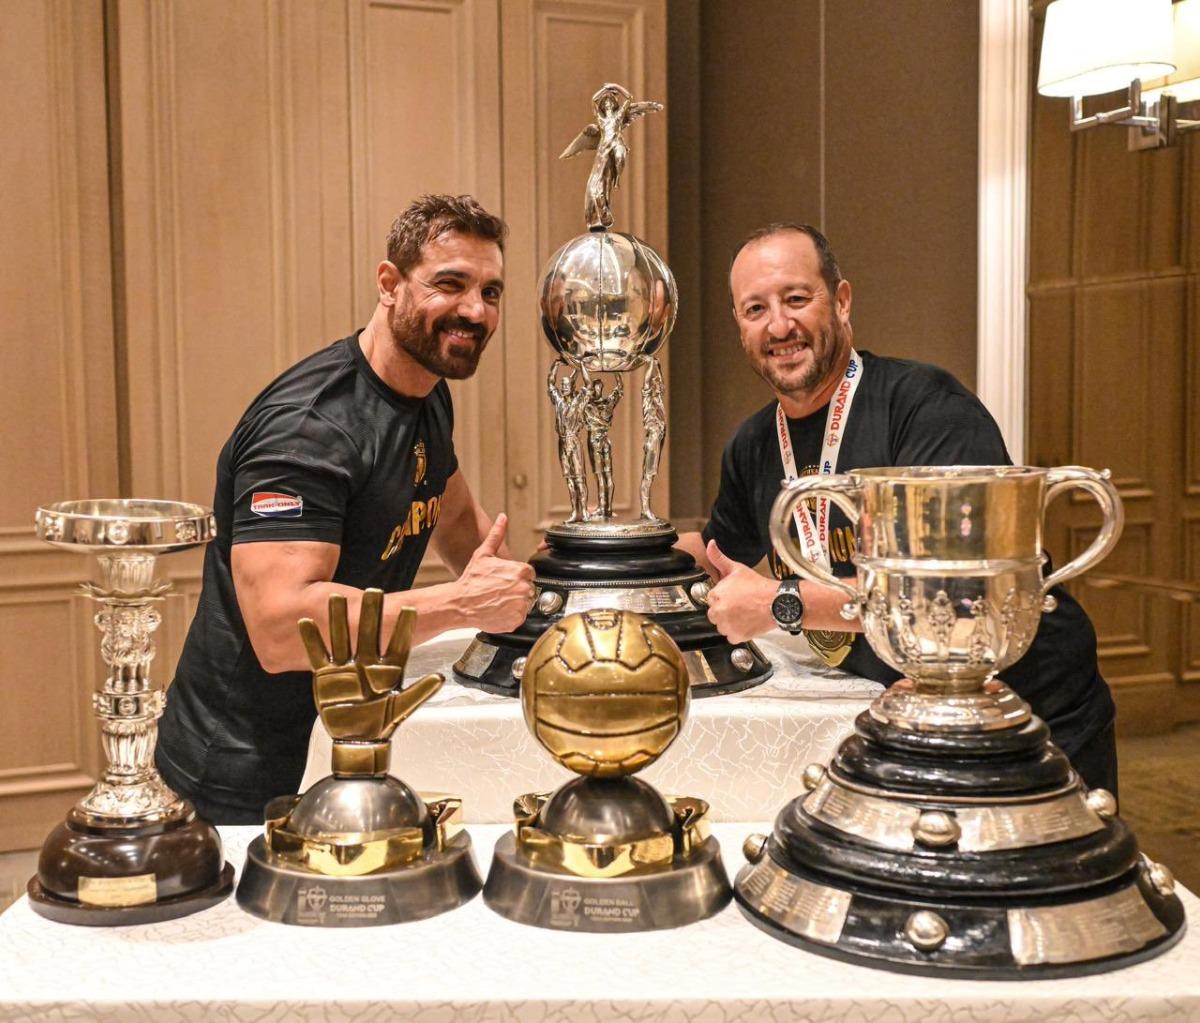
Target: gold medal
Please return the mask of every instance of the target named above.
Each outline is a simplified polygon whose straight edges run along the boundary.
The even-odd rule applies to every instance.
[[[824,663],[831,667],[839,667],[848,655],[852,647],[854,634],[847,632],[828,630],[802,630],[804,635],[810,647],[821,659]]]

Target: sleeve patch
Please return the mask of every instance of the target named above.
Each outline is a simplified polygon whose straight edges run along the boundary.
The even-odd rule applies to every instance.
[[[256,516],[267,518],[298,518],[302,516],[303,510],[303,497],[274,492],[254,492],[251,497],[250,510]]]

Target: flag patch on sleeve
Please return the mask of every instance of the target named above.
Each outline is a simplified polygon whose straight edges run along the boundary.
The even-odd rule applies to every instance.
[[[251,495],[250,511],[257,516],[269,518],[297,518],[302,516],[303,504],[302,497],[273,492],[256,492]]]

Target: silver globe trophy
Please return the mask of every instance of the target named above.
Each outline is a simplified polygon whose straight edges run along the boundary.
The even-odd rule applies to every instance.
[[[811,764],[804,774],[806,791],[781,811],[772,835],[746,839],[747,865],[735,881],[735,896],[748,918],[773,935],[822,954],[904,972],[1007,980],[1107,971],[1160,953],[1182,936],[1185,916],[1169,870],[1142,857],[1109,792],[1086,788],[1028,705],[998,677],[1030,648],[1042,613],[1055,613],[1052,587],[1085,571],[1112,550],[1123,526],[1123,506],[1107,474],[1079,467],[933,467],[859,470],[843,475],[808,477],[786,483],[771,513],[771,538],[783,558],[802,577],[846,593],[846,617],[861,617],[872,650],[905,677],[877,698],[827,766]],[[788,527],[799,501],[831,499],[857,524],[856,580],[841,580],[806,559]],[[1043,579],[1042,522],[1046,502],[1073,487],[1088,491],[1100,505],[1104,521],[1089,548]]]
[[[220,837],[213,826],[197,818],[193,806],[166,786],[153,765],[158,723],[165,697],[150,679],[150,664],[155,655],[154,633],[161,621],[159,606],[172,584],[154,579],[156,557],[207,543],[215,537],[216,523],[208,507],[172,501],[119,499],[70,501],[37,509],[37,537],[59,548],[97,556],[100,582],[84,584],[83,591],[100,606],[94,620],[102,633],[101,654],[110,672],[93,700],[108,764],[96,785],[49,835],[41,850],[37,873],[27,886],[33,910],[60,922],[90,925],[122,925],[160,921],[196,912],[218,903],[233,891],[233,868],[224,862]]]
[[[695,697],[737,691],[760,683],[770,677],[772,667],[753,643],[729,644],[707,619],[708,578],[691,556],[671,546],[679,539],[673,527],[651,510],[651,494],[666,434],[665,386],[657,355],[674,327],[678,298],[674,276],[656,251],[634,235],[612,231],[611,199],[627,160],[624,132],[638,117],[663,109],[660,103],[635,101],[621,85],[605,84],[592,98],[594,118],[560,156],[565,158],[596,151],[586,188],[585,218],[589,231],[570,240],[551,257],[543,273],[540,293],[541,327],[556,356],[547,380],[547,392],[554,409],[560,465],[570,498],[570,516],[546,531],[548,549],[533,558],[538,596],[526,622],[511,634],[479,634],[453,669],[463,683],[505,695],[517,695],[528,652],[541,635],[565,615],[601,607],[647,615],[664,628],[683,652]],[[625,376],[639,371],[643,451],[636,516],[624,519],[613,514],[614,480],[610,434],[615,411],[626,390]],[[595,485],[595,502],[589,502],[588,467]],[[615,378],[607,388],[602,373]]]

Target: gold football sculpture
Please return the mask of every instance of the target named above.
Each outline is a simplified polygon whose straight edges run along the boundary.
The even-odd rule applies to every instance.
[[[521,692],[525,721],[540,743],[563,765],[580,774],[606,778],[633,773],[656,760],[677,737],[687,710],[689,695],[688,671],[679,649],[660,625],[630,612],[599,610],[569,616],[543,634],[528,655]]]
[[[664,628],[631,610],[599,609],[568,615],[542,635],[528,654],[521,685],[523,711],[530,730],[558,762],[580,775],[553,792],[521,795],[514,803],[515,829],[499,840],[483,897],[495,911],[518,921],[551,928],[599,931],[631,931],[674,927],[707,917],[727,904],[731,894],[716,840],[709,835],[706,802],[691,797],[666,797],[633,773],[655,761],[679,735],[689,703],[688,672],[681,653]]]

